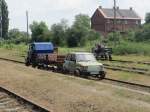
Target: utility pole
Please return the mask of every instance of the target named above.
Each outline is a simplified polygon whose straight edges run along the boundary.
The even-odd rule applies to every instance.
[[[2,39],[3,35],[3,18],[2,17],[3,13],[2,9],[3,5],[3,2],[1,2],[0,11],[0,35]]]
[[[27,29],[27,38],[29,38],[29,22],[28,11],[26,11],[26,21],[27,25],[26,23],[27,27],[26,25]]]
[[[2,34],[3,30],[2,25],[2,13],[0,16],[0,37],[2,38],[3,35]]]
[[[114,15],[113,28],[114,33],[116,30],[116,0],[114,0]]]
[[[115,37],[116,27],[116,0],[114,0],[114,15],[113,28],[113,38],[117,38]],[[116,41],[114,41],[114,45],[116,46]]]

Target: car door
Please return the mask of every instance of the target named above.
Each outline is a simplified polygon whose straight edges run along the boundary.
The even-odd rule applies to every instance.
[[[65,62],[63,66],[64,68],[65,69],[69,71],[70,67],[69,68],[70,58],[71,58],[70,54],[68,54],[65,60]]]
[[[75,54],[71,54],[71,57],[69,63],[69,67],[71,72],[74,72],[76,69],[76,58]]]

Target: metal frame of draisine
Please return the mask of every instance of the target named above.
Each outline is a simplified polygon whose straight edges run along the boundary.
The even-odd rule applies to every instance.
[[[63,71],[64,73],[64,65],[66,65],[67,58],[69,54],[67,55],[60,55],[58,52],[58,48],[54,47],[52,43],[50,42],[42,42],[38,43],[33,43],[29,45],[29,50],[27,54],[27,56],[25,62],[27,66],[33,65],[32,66],[32,67],[45,68],[49,69],[50,67],[52,70]],[[92,72],[93,74],[94,72],[95,76],[99,76],[100,79],[103,79],[105,77],[105,73],[103,69],[100,69],[104,67],[103,66],[101,63],[97,62],[95,58],[92,53],[85,53],[81,53],[83,57],[83,54],[86,54],[85,58],[89,54],[92,58],[92,55],[95,61],[93,62],[92,60],[88,60],[88,63],[85,59],[84,62],[85,65],[81,65],[87,68],[92,68]],[[73,63],[75,67],[78,66],[78,62],[75,60],[70,60],[70,64]],[[70,69],[74,69],[70,67],[68,71],[70,71]],[[92,63],[94,63],[97,65],[92,65]],[[85,74],[83,75],[87,76],[89,74]],[[84,70],[80,70],[81,73]],[[91,75],[92,76],[91,72],[90,74],[89,75]],[[74,71],[73,71],[74,73],[76,72]],[[90,65],[88,64],[91,63]]]
[[[48,67],[50,65],[54,68],[55,66],[58,67],[59,70],[61,68],[65,58],[65,55],[62,55],[58,54],[58,48],[54,47],[52,43],[50,42],[41,42],[39,43],[33,43],[29,45],[29,48],[27,56],[25,61],[27,66],[32,65],[34,67]]]

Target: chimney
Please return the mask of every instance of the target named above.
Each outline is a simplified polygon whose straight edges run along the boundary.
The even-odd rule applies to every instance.
[[[130,11],[134,10],[132,9],[134,8],[130,7]]]
[[[102,6],[99,6],[100,9],[102,9]]]

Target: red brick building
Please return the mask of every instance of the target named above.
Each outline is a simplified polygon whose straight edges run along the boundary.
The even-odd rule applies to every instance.
[[[115,25],[115,29],[114,26],[114,9],[102,8],[101,6],[98,8],[97,9],[93,15],[91,19],[91,28],[103,34],[103,35],[107,35],[110,32],[114,31],[114,29],[118,31],[124,32],[128,29],[133,28],[139,27],[137,26],[141,25],[141,19],[138,15],[132,8],[128,9],[119,9],[119,7],[116,8],[116,14]]]

